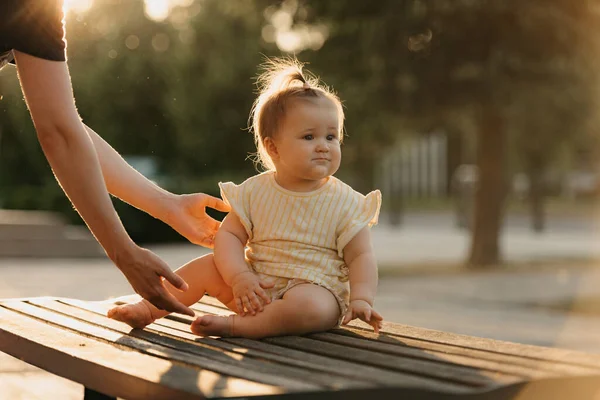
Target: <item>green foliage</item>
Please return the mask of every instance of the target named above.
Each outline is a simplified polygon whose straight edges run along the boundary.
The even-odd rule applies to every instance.
[[[469,134],[472,142],[486,134],[480,120],[483,105],[500,114],[510,138],[511,170],[522,170],[535,158],[546,169],[556,168],[595,144],[597,97],[599,15],[592,1],[557,0],[524,2],[492,0],[384,0],[373,2],[350,0],[323,1],[197,0],[173,10],[166,21],[153,21],[144,14],[143,0],[98,0],[86,14],[68,16],[67,31],[69,62],[78,109],[83,119],[122,154],[154,157],[166,188],[179,193],[200,191],[217,195],[217,180],[239,181],[255,172],[247,156],[255,150],[251,135],[246,131],[248,114],[255,95],[254,78],[264,57],[282,54],[268,33],[281,28],[320,32],[323,40],[297,47],[297,57],[338,92],[345,105],[347,137],[340,176],[361,191],[372,190],[373,170],[381,156],[400,136],[441,127],[457,137]],[[64,213],[72,220],[78,220],[51,173],[41,151],[12,67],[0,72],[0,200],[3,207],[55,209]],[[119,212],[136,241],[176,239],[177,234],[150,217],[117,201]],[[288,16],[292,24],[281,23]]]
[[[231,3],[216,0],[192,2],[189,6],[175,9],[166,21],[154,21],[145,16],[142,0],[114,0],[98,2],[83,15],[69,14],[67,21],[68,56],[77,106],[84,122],[93,128],[123,155],[151,156],[157,162],[160,176],[166,177],[165,187],[177,193],[200,192],[218,195],[217,181],[222,180],[238,181],[253,174],[254,166],[246,158],[254,149],[252,137],[246,130],[249,111],[255,95],[253,80],[264,54],[279,55],[278,49],[261,41],[262,12],[252,1],[239,1],[234,8]],[[13,68],[2,70],[0,112],[0,173],[1,203],[3,207],[56,210],[81,223],[54,178],[37,141]],[[180,236],[160,222],[125,204],[115,200],[120,216],[136,241],[176,240]]]

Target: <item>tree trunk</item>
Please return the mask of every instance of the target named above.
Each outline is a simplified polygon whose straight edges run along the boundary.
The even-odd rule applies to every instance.
[[[542,179],[542,172],[543,168],[539,159],[540,158],[534,155],[528,160],[529,164],[528,173],[530,185],[529,192],[529,196],[531,215],[532,228],[535,233],[542,233],[545,228],[544,197],[544,189]]]
[[[505,167],[506,139],[503,117],[493,106],[483,106],[479,127],[477,149],[478,183],[475,193],[475,204],[471,248],[468,266],[477,269],[483,269],[499,264],[501,260],[499,241],[500,236],[506,190]]]

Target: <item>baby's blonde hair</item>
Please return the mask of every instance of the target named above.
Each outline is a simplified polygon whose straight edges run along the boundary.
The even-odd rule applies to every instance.
[[[343,141],[343,128],[344,114],[341,102],[337,95],[328,87],[320,83],[318,78],[311,74],[303,72],[303,64],[294,58],[277,58],[268,60],[262,67],[263,71],[256,80],[259,88],[259,95],[254,103],[250,114],[251,124],[251,129],[253,133],[257,150],[255,162],[267,170],[274,170],[275,166],[264,145],[264,139],[273,138],[277,132],[285,115],[286,108],[290,100],[297,99],[325,98],[331,100],[336,107],[338,112],[339,129],[338,136],[339,140]]]

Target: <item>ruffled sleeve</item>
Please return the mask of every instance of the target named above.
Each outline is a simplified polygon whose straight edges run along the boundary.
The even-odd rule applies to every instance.
[[[249,239],[252,239],[252,229],[253,227],[250,216],[249,195],[248,191],[244,184],[240,185],[236,185],[231,182],[219,182],[219,186],[222,199],[228,204],[229,204],[232,210],[238,217],[244,227]]]
[[[381,205],[381,193],[378,189],[369,193],[365,196],[357,192],[345,211],[344,211],[342,219],[338,225],[337,244],[338,255],[343,258],[343,250],[348,243],[353,239],[355,235],[365,227],[370,227],[377,224]]]

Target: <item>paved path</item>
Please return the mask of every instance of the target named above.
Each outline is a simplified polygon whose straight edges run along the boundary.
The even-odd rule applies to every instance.
[[[569,348],[600,353],[600,318],[542,309],[533,305],[577,301],[589,298],[600,299],[600,269],[576,267],[566,261],[570,259],[600,258],[600,242],[591,223],[584,227],[567,225],[540,236],[533,235],[521,224],[510,224],[502,236],[506,260],[521,263],[526,261],[563,260],[564,264],[556,264],[551,268],[528,268],[525,272],[512,269],[504,272],[456,273],[456,267],[465,259],[469,243],[468,235],[454,229],[452,219],[448,215],[435,218],[414,216],[399,230],[382,224],[373,230],[373,241],[377,257],[383,268],[376,305],[387,320],[422,327],[519,342]],[[81,260],[0,259],[0,298],[39,296],[62,296],[90,300],[98,300],[130,293],[131,289],[116,268],[105,259]],[[44,399],[51,391],[56,398],[79,399],[82,395],[82,387],[51,375],[0,353],[0,380],[1,396],[12,399]],[[202,249],[190,245],[156,246],[156,251],[174,268],[204,253]],[[428,274],[405,274],[409,270],[415,273],[415,265],[427,266]],[[439,274],[430,273],[437,264]]]

